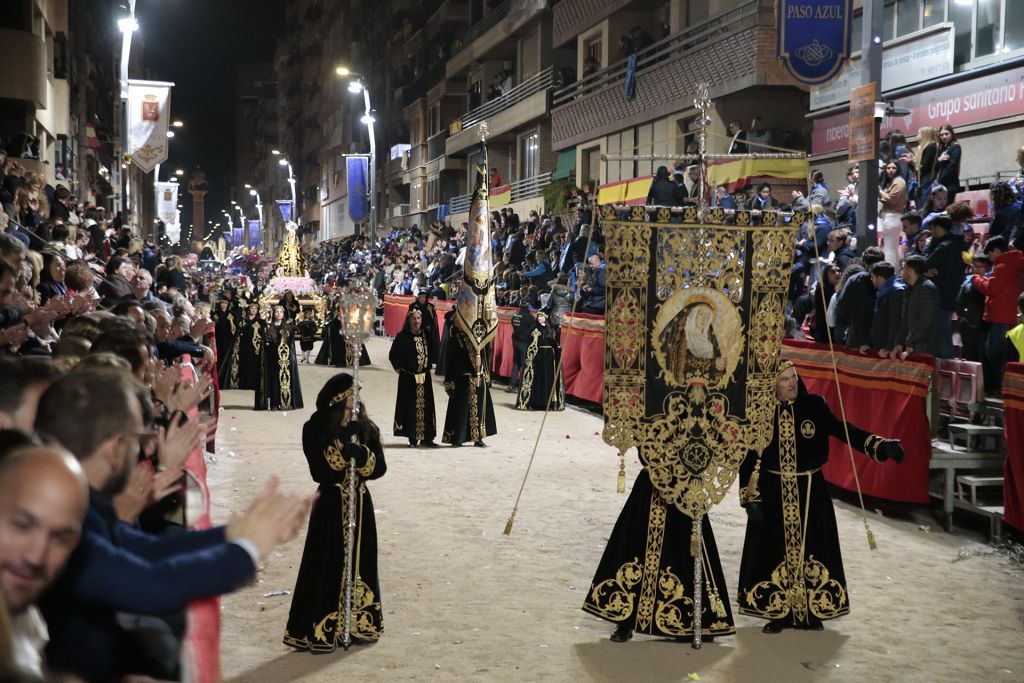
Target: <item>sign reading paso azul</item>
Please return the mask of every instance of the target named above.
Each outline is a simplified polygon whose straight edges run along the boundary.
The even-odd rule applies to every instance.
[[[835,77],[849,58],[851,47],[852,0],[777,0],[778,56],[792,76],[805,85],[815,85],[827,82]]]

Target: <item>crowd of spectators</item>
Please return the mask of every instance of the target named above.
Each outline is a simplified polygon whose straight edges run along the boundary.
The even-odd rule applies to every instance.
[[[192,271],[180,256],[167,256],[99,207],[82,207],[62,184],[51,188],[41,176],[21,170],[16,159],[3,159],[0,189],[0,676],[5,680],[38,680],[65,673],[83,681],[115,681],[132,674],[159,680],[180,680],[186,609],[191,602],[229,592],[249,581],[275,546],[297,535],[312,500],[279,492],[273,482],[226,526],[211,528],[192,511],[209,507],[200,482],[204,449],[211,449],[217,426],[216,351],[208,304],[215,284]]]

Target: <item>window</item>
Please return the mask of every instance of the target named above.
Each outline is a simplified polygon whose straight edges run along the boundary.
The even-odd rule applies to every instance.
[[[1016,50],[1024,49],[1024,3],[1018,2],[1006,2],[1005,9],[1005,20],[1003,24],[1003,45],[1002,52],[1007,53]]]
[[[897,5],[896,28],[896,35],[899,36],[907,35],[920,29],[922,4],[920,0],[899,0]]]
[[[975,48],[974,58],[995,54],[999,46],[1001,17],[1001,0],[977,0],[975,25],[976,23]],[[1020,4],[1020,0],[1008,4]]]
[[[520,138],[520,179],[532,178],[539,175],[539,138],[538,134],[534,133]]]
[[[972,20],[973,6],[961,4],[954,0],[950,0],[948,8],[949,16],[949,21],[955,25],[954,51],[954,64],[958,67],[970,61],[972,57],[971,52],[972,28]]]
[[[582,168],[581,171],[581,177],[577,184],[582,186],[592,180],[597,181],[601,178],[600,167],[600,147],[596,146],[582,150],[581,155]]]
[[[923,27],[926,28],[945,21],[945,10],[946,0],[924,0],[923,7]]]
[[[599,34],[586,40],[584,44],[584,59],[593,58],[599,65],[603,65],[602,42],[602,36]]]
[[[440,127],[440,103],[436,103],[430,107],[428,114],[428,121],[429,131],[428,136],[432,136],[440,132],[441,128]]]

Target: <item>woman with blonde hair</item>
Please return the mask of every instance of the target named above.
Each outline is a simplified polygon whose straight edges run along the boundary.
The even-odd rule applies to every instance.
[[[928,126],[922,126],[918,131],[918,145],[915,156],[915,164],[919,174],[918,195],[913,198],[918,206],[924,206],[930,196],[930,191],[936,175],[936,160],[938,152],[938,136],[935,128]]]

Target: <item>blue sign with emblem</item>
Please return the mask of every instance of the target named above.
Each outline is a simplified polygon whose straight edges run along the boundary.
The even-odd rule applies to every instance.
[[[849,58],[851,50],[852,0],[777,0],[778,47],[777,52],[790,74],[801,83],[807,85],[817,85],[828,82],[837,76]]]

